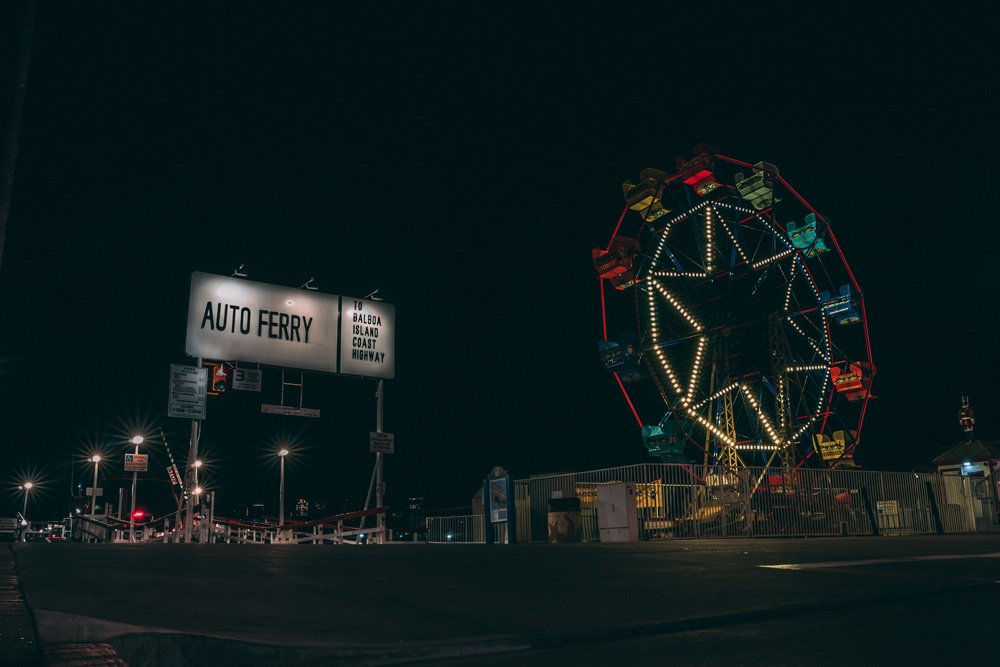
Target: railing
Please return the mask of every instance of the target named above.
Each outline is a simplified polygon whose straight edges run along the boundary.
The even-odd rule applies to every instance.
[[[638,524],[641,538],[809,536],[834,535],[904,535],[943,532],[970,532],[976,530],[976,517],[968,478],[944,475],[844,470],[745,468],[726,474],[715,467],[668,464],[643,464],[585,472],[534,477],[514,482],[519,541],[548,542],[547,504],[555,492],[580,498],[582,541],[599,540],[596,493],[598,485],[632,481],[635,486]]]
[[[205,543],[268,544],[358,544],[384,542],[385,529],[377,526],[365,527],[365,520],[385,512],[385,508],[372,508],[368,510],[329,516],[308,521],[290,521],[282,526],[269,522],[255,522],[223,517],[195,516],[191,534],[191,541]],[[160,527],[157,534],[164,543],[181,542],[185,533],[182,522],[185,515],[176,513],[156,520]]]
[[[72,520],[72,526],[71,539],[78,542],[108,542],[121,541],[122,537],[127,541],[127,535],[128,523],[109,515],[99,515],[95,516],[85,515],[75,515]],[[142,534],[142,526],[137,526],[137,533]]]
[[[426,517],[427,543],[485,543],[485,535],[483,527],[484,517],[480,515],[465,515],[460,516]]]

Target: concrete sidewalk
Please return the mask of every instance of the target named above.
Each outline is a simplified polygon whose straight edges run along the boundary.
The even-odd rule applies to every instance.
[[[1000,553],[1000,536],[972,535],[877,538],[831,538],[800,540],[685,540],[625,545],[435,545],[393,544],[381,546],[283,545],[121,545],[27,544],[15,546],[26,598],[36,618],[39,636],[45,646],[85,642],[113,644],[130,665],[178,665],[214,662],[254,664],[392,664],[596,644],[770,619],[776,622],[834,610],[855,616],[879,601],[931,596],[995,581],[997,572],[989,571],[957,581],[948,577],[879,576],[831,578],[810,572],[768,569],[760,565],[928,556]],[[1000,558],[967,561],[964,568],[996,568]]]

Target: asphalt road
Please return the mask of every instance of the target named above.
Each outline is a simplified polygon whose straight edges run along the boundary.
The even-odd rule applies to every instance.
[[[681,540],[621,545],[438,545],[394,544],[382,546],[282,545],[132,545],[24,544],[14,547],[23,589],[43,645],[82,641],[111,643],[130,665],[203,664],[220,661],[245,664],[383,664],[412,661],[473,665],[578,663],[790,665],[942,664],[975,652],[989,640],[1000,603],[1000,535],[771,540]]]

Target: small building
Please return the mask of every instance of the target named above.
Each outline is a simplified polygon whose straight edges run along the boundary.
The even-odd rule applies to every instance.
[[[933,463],[939,474],[956,474],[968,476],[989,476],[995,471],[1000,470],[1000,441],[992,441],[972,440],[955,446],[934,458]]]
[[[971,440],[955,446],[934,458],[932,462],[940,475],[958,475],[968,478],[967,492],[976,502],[974,506],[977,530],[1000,531],[1000,441]]]

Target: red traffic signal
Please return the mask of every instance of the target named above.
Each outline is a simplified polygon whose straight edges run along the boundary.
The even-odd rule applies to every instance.
[[[146,514],[144,510],[139,509],[132,513],[132,518],[138,520],[144,518]]]
[[[225,393],[227,386],[227,374],[224,364],[205,364],[209,371],[209,381],[208,394],[212,396],[218,396]]]

